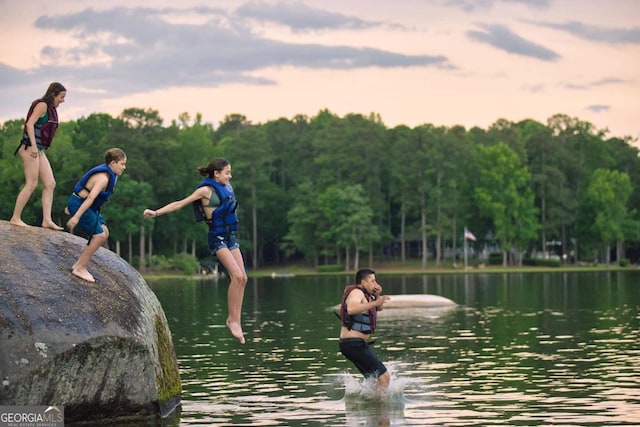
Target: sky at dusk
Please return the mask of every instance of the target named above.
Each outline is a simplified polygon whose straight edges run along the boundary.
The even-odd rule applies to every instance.
[[[300,114],[312,117],[324,108],[340,116],[350,113],[379,114],[387,128],[402,124],[413,127],[426,123],[441,126],[488,127],[499,119],[545,121],[557,113],[592,123],[599,130],[609,129],[608,136],[640,138],[640,0],[300,0],[296,1],[138,0],[83,1],[75,0],[0,0],[0,84],[3,96],[0,106],[0,122],[25,117],[30,101],[43,95],[49,82],[60,81],[68,90],[66,101],[59,109],[60,120],[72,120],[98,112],[116,116],[129,107],[158,110],[167,125],[184,111],[216,126],[229,114],[243,114],[254,124]]]

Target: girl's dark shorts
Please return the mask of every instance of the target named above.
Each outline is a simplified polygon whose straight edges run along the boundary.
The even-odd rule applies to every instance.
[[[346,338],[339,341],[339,348],[342,354],[353,363],[360,372],[367,378],[372,377],[376,378],[384,374],[388,370],[373,351],[368,343],[364,340],[360,338]]]

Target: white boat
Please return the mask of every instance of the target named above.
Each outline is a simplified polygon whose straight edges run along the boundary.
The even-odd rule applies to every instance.
[[[436,295],[426,294],[401,294],[399,295],[390,295],[390,300],[384,304],[384,309],[403,308],[424,308],[454,306],[457,304],[448,298]]]
[[[448,298],[436,295],[426,294],[401,294],[397,295],[390,295],[390,300],[385,303],[382,310],[377,313],[381,317],[405,317],[409,316],[426,317],[436,317],[456,308],[457,304]],[[340,309],[339,304],[331,308],[334,312],[339,313]]]

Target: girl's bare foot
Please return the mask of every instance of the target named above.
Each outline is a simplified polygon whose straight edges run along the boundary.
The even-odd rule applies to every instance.
[[[42,225],[43,228],[47,228],[52,230],[59,231],[63,230],[63,227],[62,227],[58,225],[53,222],[46,222],[48,223],[43,222]]]
[[[76,267],[72,268],[71,273],[75,276],[81,279],[91,283],[95,283],[95,278],[85,269],[76,269]]]
[[[11,218],[9,222],[11,225],[23,227],[30,227],[28,224],[24,223],[21,219],[17,219]]]
[[[239,322],[238,322],[227,320],[226,322],[226,326],[228,327],[232,334],[241,344],[245,344],[245,340],[241,326]]]

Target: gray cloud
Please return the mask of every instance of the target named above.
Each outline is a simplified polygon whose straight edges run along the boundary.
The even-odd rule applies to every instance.
[[[562,84],[562,86],[567,89],[576,90],[586,90],[588,89],[588,85],[583,84],[569,83],[566,83]]]
[[[23,84],[30,79],[28,74],[7,65],[0,63],[0,85],[14,88],[19,85]]]
[[[608,28],[584,24],[576,21],[570,21],[563,23],[552,23],[548,22],[532,21],[531,23],[541,27],[549,28],[564,31],[580,38],[591,41],[611,43],[614,44],[636,44],[640,43],[640,27],[635,27],[627,29],[615,28]]]
[[[595,104],[596,105],[591,105],[587,107],[587,110],[597,113],[609,111],[610,110],[610,106],[609,105]]]
[[[593,86],[601,86],[610,85],[623,84],[628,82],[625,80],[613,77],[608,77],[610,78],[605,78],[594,81],[590,84]]]
[[[472,12],[476,10],[484,10],[489,9],[498,3],[505,3],[520,4],[522,5],[540,9],[549,7],[551,2],[550,0],[445,0],[446,5],[458,7],[467,12]]]
[[[594,87],[612,85],[622,84],[627,83],[626,81],[618,78],[613,77],[609,77],[586,83],[573,83],[575,82],[567,83],[563,83],[562,86],[567,89],[576,90],[588,90]]]
[[[447,57],[440,55],[409,55],[373,48],[290,43],[265,38],[252,29],[252,19],[274,20],[278,14],[275,8],[282,7],[283,14],[280,22],[295,29],[312,28],[365,28],[379,23],[369,23],[338,14],[324,13],[313,23],[309,18],[318,11],[300,4],[283,4],[268,7],[257,3],[250,3],[233,12],[204,7],[189,9],[117,8],[101,11],[90,9],[64,15],[45,15],[36,19],[35,24],[37,28],[71,35],[78,43],[73,47],[46,46],[39,52],[46,63],[25,73],[0,64],[0,87],[19,81],[26,83],[47,81],[52,74],[61,81],[73,81],[96,91],[92,96],[106,98],[170,87],[214,87],[228,83],[275,84],[275,82],[255,75],[259,70],[269,67],[291,66],[316,69],[355,69],[369,67],[391,68],[432,66],[450,68]],[[180,17],[197,14],[199,23],[189,23]]]
[[[540,45],[530,41],[516,34],[507,27],[502,25],[494,25],[482,24],[481,26],[485,31],[479,31],[471,30],[466,33],[468,37],[476,41],[488,44],[496,48],[510,53],[534,58],[546,61],[553,61],[561,57],[557,53]]]
[[[261,2],[249,2],[235,10],[235,14],[244,17],[257,19],[261,21],[272,22],[288,26],[295,31],[338,29],[365,29],[383,25],[382,23],[365,21],[358,18],[307,6],[301,2],[291,3],[287,3],[281,2],[276,4]]]

